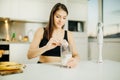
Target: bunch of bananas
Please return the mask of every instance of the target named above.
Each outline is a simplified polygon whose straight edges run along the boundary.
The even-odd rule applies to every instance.
[[[4,50],[0,50],[0,59],[4,53]]]
[[[12,70],[21,69],[25,67],[23,64],[19,64],[15,62],[0,62],[0,70]]]
[[[20,64],[15,62],[0,62],[0,73],[1,75],[8,74],[12,73],[23,72],[23,68],[25,68],[25,65],[24,64]]]

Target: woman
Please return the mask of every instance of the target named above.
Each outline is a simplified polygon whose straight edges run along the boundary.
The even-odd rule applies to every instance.
[[[51,11],[48,26],[47,24],[46,28],[39,28],[36,32],[34,36],[33,40],[30,46],[28,53],[28,59],[35,58],[33,57],[38,57],[39,55],[39,59],[38,63],[42,63],[55,62],[60,62],[60,46],[64,39],[69,43],[67,44],[70,44],[73,50],[72,51],[72,58],[67,62],[66,66],[69,67],[75,67],[79,61],[79,57],[77,52],[76,49],[75,45],[72,35],[73,34],[69,31],[67,31],[63,29],[65,24],[68,13],[68,11],[65,5],[60,3],[57,3],[53,8]]]

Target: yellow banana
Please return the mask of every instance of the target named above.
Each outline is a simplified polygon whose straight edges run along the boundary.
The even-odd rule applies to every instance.
[[[11,63],[9,64],[3,64],[1,65],[0,63],[0,70],[13,70],[18,69],[22,69],[26,66],[25,65],[21,64],[14,64],[13,66],[13,62],[11,65]]]
[[[11,70],[20,69],[22,67],[16,66],[0,66],[0,70]]]
[[[0,62],[0,65],[15,65],[19,63],[13,62]]]

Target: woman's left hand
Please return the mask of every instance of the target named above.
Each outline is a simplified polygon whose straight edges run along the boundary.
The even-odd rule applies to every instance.
[[[77,58],[73,58],[69,59],[69,60],[66,65],[68,66],[66,67],[72,68],[76,67],[78,63],[79,62],[75,59]]]

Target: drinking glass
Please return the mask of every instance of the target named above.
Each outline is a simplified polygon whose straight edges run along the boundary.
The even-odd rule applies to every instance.
[[[72,53],[70,45],[61,45],[61,66],[68,67],[66,65],[69,59],[72,58]]]

